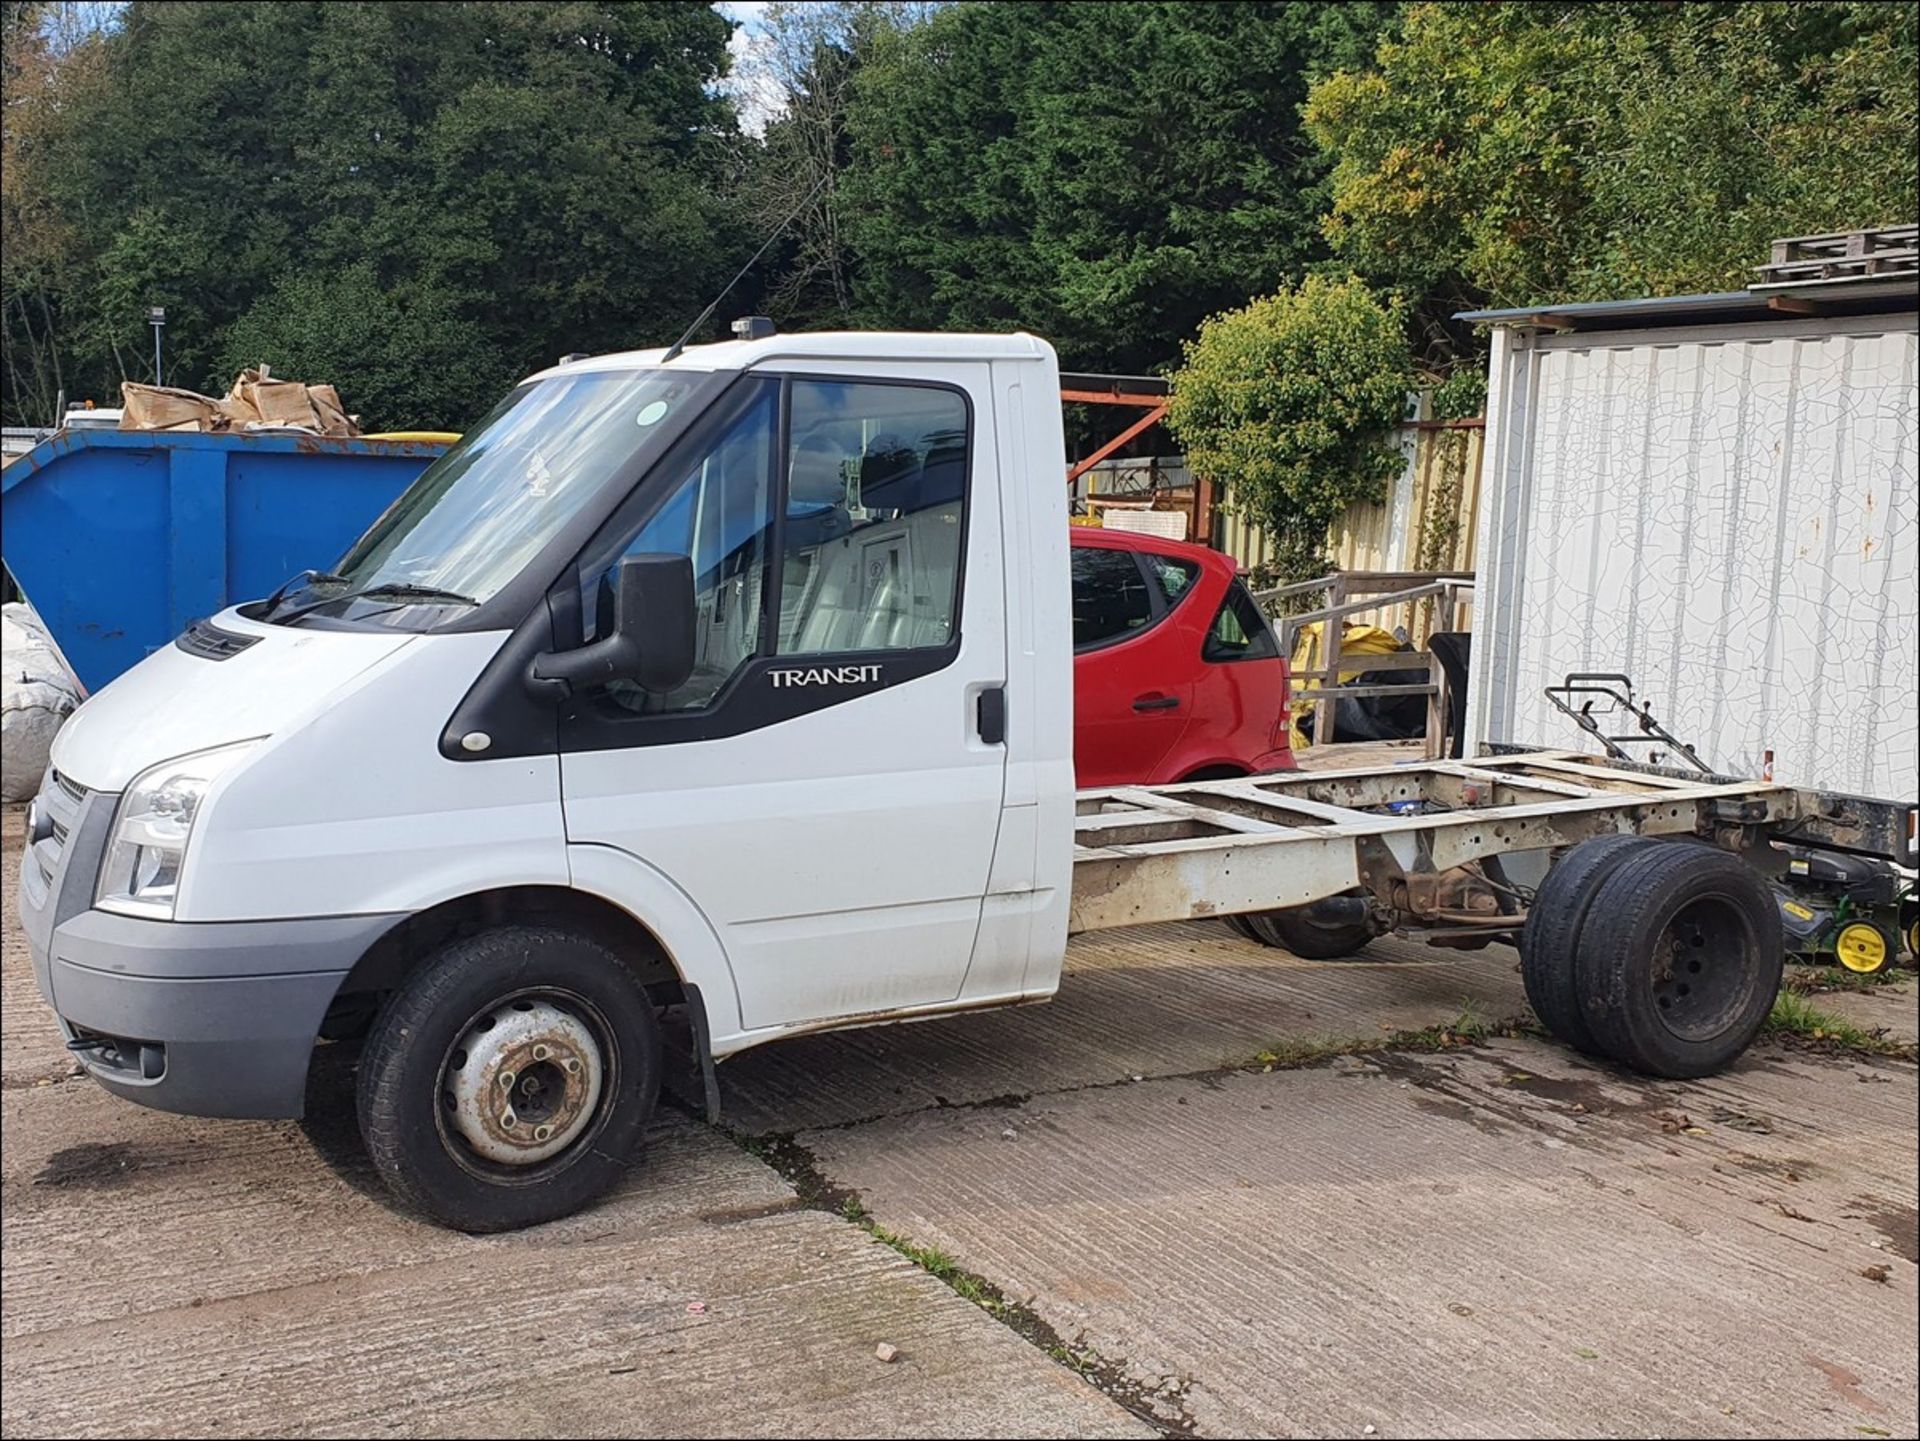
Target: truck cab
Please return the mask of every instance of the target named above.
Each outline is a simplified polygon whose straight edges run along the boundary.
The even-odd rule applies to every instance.
[[[86,702],[60,733],[30,824],[18,895],[37,977],[83,1067],[115,1094],[162,1109],[241,1118],[299,1116],[315,1039],[367,1030],[357,1104],[374,1162],[403,1197],[436,1220],[483,1231],[563,1214],[611,1183],[643,1129],[660,1082],[659,1008],[684,1004],[703,1055],[716,1059],[787,1034],[1050,997],[1059,982],[1073,865],[1072,634],[1057,367],[1052,348],[1030,335],[788,335],[575,360],[528,378],[416,481],[332,569],[202,621]]]

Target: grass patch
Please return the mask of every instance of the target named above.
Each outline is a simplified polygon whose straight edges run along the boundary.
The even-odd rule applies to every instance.
[[[1132,1379],[1124,1363],[1111,1361],[1086,1344],[1071,1344],[1027,1306],[1006,1297],[996,1286],[966,1269],[940,1247],[919,1245],[877,1223],[856,1192],[834,1186],[820,1171],[812,1153],[791,1136],[752,1137],[722,1128],[737,1144],[791,1182],[803,1204],[836,1215],[859,1228],[1086,1380],[1163,1436],[1188,1436],[1195,1424],[1185,1410],[1186,1381],[1151,1389]]]
[[[1314,1037],[1290,1038],[1270,1046],[1236,1068],[1263,1070],[1296,1069],[1341,1056],[1394,1052],[1436,1053],[1481,1045],[1495,1037],[1541,1036],[1541,1030],[1529,1020],[1518,1018],[1491,1021],[1482,1018],[1467,1004],[1453,1021],[1414,1031],[1400,1030],[1377,1037]]]
[[[977,1276],[965,1270],[947,1253],[937,1247],[918,1245],[863,1217],[858,1223],[877,1240],[891,1248],[962,1297],[1003,1320],[1007,1319],[1009,1304],[998,1290]]]
[[[1820,1009],[1803,994],[1787,989],[1777,996],[1761,1034],[1783,1041],[1826,1049],[1892,1057],[1911,1061],[1916,1059],[1916,1046],[1893,1040],[1880,1031],[1866,1031],[1841,1018]]]

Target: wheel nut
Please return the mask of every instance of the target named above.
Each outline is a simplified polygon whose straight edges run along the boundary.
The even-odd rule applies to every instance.
[[[499,1079],[499,1083],[503,1090],[511,1090],[516,1079],[515,1073],[509,1070],[501,1073]]]
[[[548,1045],[543,1044],[536,1044],[533,1049],[533,1056],[536,1061],[543,1061],[547,1059],[550,1053]]]
[[[547,1125],[542,1125],[535,1129],[534,1136],[536,1141],[543,1142],[551,1136],[552,1132],[552,1127]]]
[[[511,1128],[517,1125],[518,1118],[515,1112],[509,1109],[502,1113],[501,1120],[504,1127]]]
[[[564,1067],[569,1074],[577,1074],[581,1068],[581,1064],[578,1059],[569,1057],[564,1062]]]

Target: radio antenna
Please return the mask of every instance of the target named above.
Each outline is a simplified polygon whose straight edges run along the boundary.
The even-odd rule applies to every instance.
[[[832,176],[832,170],[827,170],[793,211],[775,227],[760,247],[664,354],[660,363],[664,365],[675,359],[684,349],[688,341],[708,320],[728,293],[757,263],[771,245],[812,201]]]

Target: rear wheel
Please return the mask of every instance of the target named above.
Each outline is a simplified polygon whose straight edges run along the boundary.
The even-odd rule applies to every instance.
[[[1303,959],[1340,959],[1355,955],[1366,947],[1378,932],[1369,922],[1344,919],[1351,907],[1338,907],[1322,901],[1308,905],[1255,913],[1245,918],[1256,937],[1269,946],[1284,949]],[[1348,896],[1364,896],[1365,891],[1353,891]],[[1329,898],[1337,902],[1349,897]]]
[[[403,1202],[439,1223],[470,1232],[503,1231],[565,1216],[601,1194],[622,1176],[658,1099],[661,1045],[654,1009],[640,981],[610,949],[570,932],[546,927],[506,926],[457,940],[443,947],[393,996],[372,1029],[361,1061],[357,1098],[361,1132],[377,1171]]]
[[[1551,867],[1534,898],[1520,940],[1522,980],[1529,1003],[1544,1027],[1562,1042],[1585,1054],[1597,1054],[1598,1045],[1582,1014],[1574,974],[1574,948],[1596,892],[1613,871],[1642,848],[1658,843],[1634,833],[1596,838],[1579,843]]]
[[[1718,1071],[1745,1050],[1765,1022],[1779,989],[1784,962],[1779,913],[1771,891],[1755,872],[1731,854],[1697,845],[1658,843],[1628,857],[1599,886],[1575,945],[1574,968],[1581,1012],[1601,1053],[1640,1072],[1663,1077],[1694,1078]]]

